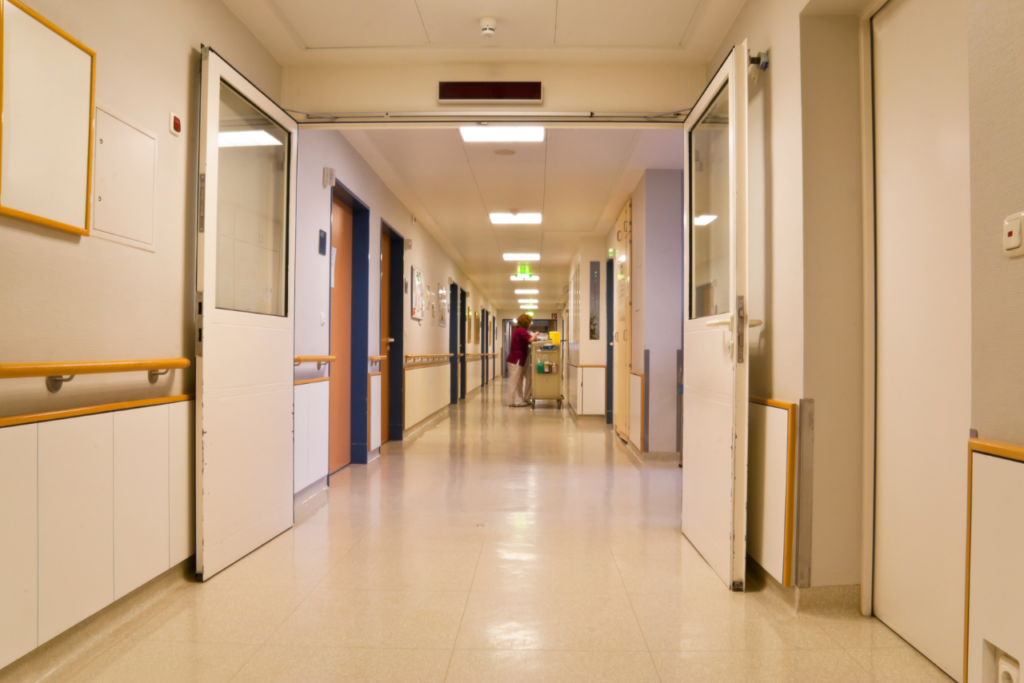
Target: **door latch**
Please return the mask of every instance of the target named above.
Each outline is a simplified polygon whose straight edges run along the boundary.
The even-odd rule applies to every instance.
[[[744,363],[744,351],[746,332],[746,323],[745,296],[737,296],[737,314],[736,339],[737,363]]]

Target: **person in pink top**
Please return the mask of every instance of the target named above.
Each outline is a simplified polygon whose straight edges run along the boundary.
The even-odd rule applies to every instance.
[[[517,326],[512,332],[507,359],[509,367],[508,404],[513,407],[521,407],[529,405],[528,401],[532,393],[532,374],[528,365],[530,350],[530,345],[536,338],[538,333],[530,334],[529,329],[533,319],[527,314],[523,314],[517,320]]]

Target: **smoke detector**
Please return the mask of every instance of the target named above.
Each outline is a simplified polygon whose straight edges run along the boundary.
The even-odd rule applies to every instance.
[[[485,17],[480,20],[481,30],[484,37],[489,38],[494,36],[496,29],[497,19],[493,17]]]

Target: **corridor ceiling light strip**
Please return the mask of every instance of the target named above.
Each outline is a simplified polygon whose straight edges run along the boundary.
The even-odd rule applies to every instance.
[[[503,253],[503,261],[540,261],[540,254],[536,253]]]
[[[510,278],[511,281],[539,281],[539,276],[535,275],[512,275]]]
[[[543,142],[545,138],[545,128],[541,126],[463,126],[459,128],[463,142]]]
[[[267,146],[279,146],[283,143],[264,130],[243,130],[241,131],[224,131],[218,132],[218,147],[244,147]]]
[[[694,219],[694,223],[698,226],[706,226],[713,222],[717,219],[717,215],[702,215],[698,216]]]
[[[517,289],[513,292],[518,295],[522,295],[539,294],[539,290],[535,289]]]
[[[493,225],[501,225],[524,224],[539,225],[542,221],[542,214],[538,213],[489,213],[490,220]]]
[[[537,310],[538,306],[536,305],[522,305],[521,304],[520,309],[525,310]]]
[[[523,304],[539,304],[539,300],[535,299],[518,299],[518,303]]]

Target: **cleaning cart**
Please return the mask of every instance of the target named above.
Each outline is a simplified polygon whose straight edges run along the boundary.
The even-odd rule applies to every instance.
[[[535,341],[532,345],[530,361],[532,376],[532,387],[531,408],[535,408],[537,400],[546,400],[557,401],[558,408],[561,409],[563,400],[562,389],[562,365],[560,344],[550,341]]]

